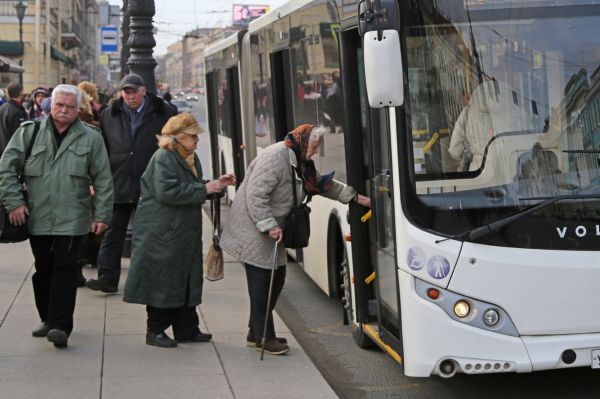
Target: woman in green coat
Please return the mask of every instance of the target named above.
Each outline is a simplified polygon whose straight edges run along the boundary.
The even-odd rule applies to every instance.
[[[124,291],[124,302],[145,304],[147,312],[147,327],[146,344],[160,347],[176,347],[178,342],[207,342],[213,336],[199,331],[199,320],[195,307],[201,303],[203,277],[202,272],[202,204],[209,195],[221,192],[226,186],[235,184],[235,177],[231,174],[223,175],[217,180],[203,182],[200,162],[195,153],[199,134],[202,130],[193,116],[189,114],[179,114],[169,119],[163,128],[159,140],[159,148],[153,156],[141,180],[141,195],[133,225],[133,247],[130,268]],[[165,331],[169,326],[173,327],[175,341],[166,335]]]

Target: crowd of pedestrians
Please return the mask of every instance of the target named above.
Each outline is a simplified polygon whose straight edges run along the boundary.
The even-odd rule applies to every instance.
[[[195,152],[201,128],[191,114],[181,114],[164,99],[147,92],[142,76],[130,73],[121,80],[117,95],[112,101],[101,105],[95,83],[84,81],[77,86],[63,84],[54,88],[38,87],[27,96],[19,83],[10,83],[3,94],[8,97],[0,107],[0,203],[8,213],[10,224],[28,226],[30,245],[35,259],[32,279],[35,301],[41,324],[32,331],[32,337],[44,337],[56,347],[66,348],[71,333],[78,285],[106,293],[117,293],[121,270],[121,257],[130,218],[140,233],[134,236],[131,279],[127,284],[125,301],[147,304],[147,344],[162,347],[174,347],[178,341],[207,342],[212,335],[200,331],[196,306],[201,302],[202,284],[202,204],[208,196],[223,191],[227,185],[235,185],[235,176],[227,175],[212,181],[204,181],[201,164]],[[88,262],[98,267],[98,279],[85,280],[80,268]],[[165,242],[166,232],[177,238],[178,245]],[[164,330],[172,325],[176,340],[167,337]],[[156,231],[152,226],[157,223],[167,224]],[[133,218],[139,203],[140,212]]]
[[[100,102],[96,86],[91,82],[82,82],[77,86],[63,84],[54,88],[38,87],[25,99],[21,85],[12,82],[6,89],[7,100],[0,108],[0,203],[8,213],[10,222],[15,225],[27,224],[30,244],[35,260],[32,279],[35,301],[41,324],[31,332],[34,337],[44,337],[56,347],[66,348],[71,333],[78,285],[107,295],[118,292],[121,270],[121,259],[129,224],[133,221],[133,243],[130,267],[124,291],[124,301],[146,305],[147,322],[146,344],[166,348],[175,347],[180,342],[206,342],[212,339],[212,334],[200,331],[196,307],[202,302],[203,273],[202,234],[202,204],[208,199],[219,198],[227,187],[237,185],[234,174],[225,174],[214,180],[203,180],[202,164],[195,153],[201,128],[190,113],[179,114],[169,101],[148,92],[142,76],[130,74],[122,78],[116,97],[106,104]],[[282,241],[282,223],[293,205],[292,186],[297,185],[301,201],[306,195],[320,195],[345,203],[353,200],[370,207],[370,200],[349,187],[333,179],[333,173],[320,175],[311,159],[321,143],[320,130],[311,125],[302,125],[286,135],[284,141],[271,146],[252,162],[232,206],[232,216],[223,231],[222,247],[242,262],[246,270],[251,309],[246,344],[276,355],[289,351],[285,338],[276,337],[271,313],[284,284],[286,259]],[[277,242],[274,290],[270,308],[266,309],[272,246]],[[96,264],[99,277],[85,281],[80,268],[87,263]],[[171,326],[175,337],[169,337],[165,331]],[[292,178],[291,170],[297,170],[296,178]],[[260,343],[264,330],[266,340]]]

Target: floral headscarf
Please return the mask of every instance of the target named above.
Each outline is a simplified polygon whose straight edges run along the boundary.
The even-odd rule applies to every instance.
[[[310,124],[302,124],[297,127],[286,135],[285,140],[286,146],[293,150],[298,161],[298,166],[300,177],[302,178],[305,190],[310,194],[316,195],[326,191],[331,187],[333,178],[335,171],[325,175],[320,175],[316,169],[313,160],[306,160],[306,156],[310,134],[314,126]]]

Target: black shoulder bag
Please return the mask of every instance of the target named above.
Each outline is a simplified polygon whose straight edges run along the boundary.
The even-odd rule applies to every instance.
[[[298,201],[296,185],[296,168],[292,167],[293,203],[291,213],[284,219],[283,234],[283,242],[286,248],[295,249],[303,248],[308,246],[310,234],[310,219],[309,217],[311,209],[307,204],[310,200],[310,196],[308,196],[306,201],[298,205]]]
[[[15,243],[27,240],[29,236],[28,231],[27,223],[20,226],[17,226],[10,223],[7,210],[4,206],[0,204],[0,243]],[[24,184],[24,172],[25,166],[30,155],[40,127],[40,122],[35,122],[33,134],[30,142],[26,150],[25,158],[18,177],[21,185],[24,199],[27,205],[27,193]]]

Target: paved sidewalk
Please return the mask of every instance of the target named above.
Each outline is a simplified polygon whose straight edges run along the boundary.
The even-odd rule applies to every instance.
[[[278,316],[275,321],[278,334],[288,339],[291,349],[286,356],[265,355],[264,361],[259,361],[259,351],[245,346],[249,306],[244,271],[238,262],[226,255],[225,278],[218,282],[204,281],[203,303],[200,308],[201,330],[213,333],[213,341],[209,343],[182,344],[172,349],[157,348],[145,345],[145,306],[123,303],[120,294],[110,295],[100,294],[85,288],[79,288],[75,316],[75,326],[66,349],[57,349],[44,338],[33,338],[30,331],[39,324],[31,283],[33,258],[28,243],[0,245],[0,399],[41,398],[103,398],[175,398],[179,399],[228,398],[338,398]],[[205,254],[210,234],[210,223],[205,216]],[[95,278],[95,269],[86,268],[84,272],[88,278]],[[124,261],[124,271],[120,291],[125,280],[128,262]]]

